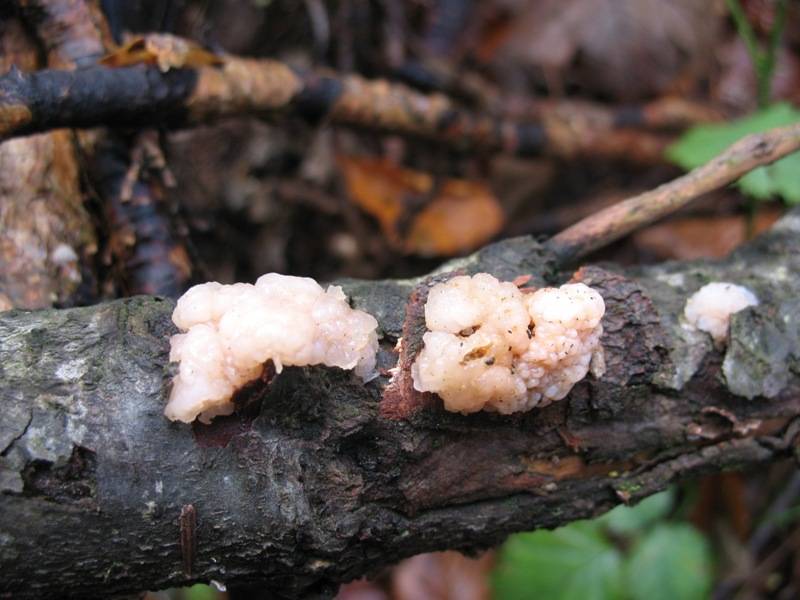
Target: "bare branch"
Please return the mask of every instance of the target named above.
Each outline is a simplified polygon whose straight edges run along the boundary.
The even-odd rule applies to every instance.
[[[562,264],[579,259],[641,227],[673,213],[701,195],[736,181],[743,175],[760,166],[771,164],[779,159],[800,149],[800,123],[744,137],[706,164],[693,170],[685,175],[652,190],[621,202],[583,219],[550,239],[546,244]]]
[[[343,76],[328,72],[301,72],[277,61],[225,57],[221,67],[209,66],[161,71],[158,67],[142,65],[116,68],[94,66],[74,71],[47,70],[26,74],[14,71],[0,77],[0,139],[61,127],[148,125],[185,126],[230,116],[249,114],[268,116],[291,114],[314,121],[325,120],[333,124],[399,134],[434,141],[456,150],[490,153],[500,152],[523,156],[544,153],[570,158],[587,155],[650,163],[660,160],[668,136],[630,128],[632,124],[660,123],[687,117],[686,110],[671,103],[649,107],[626,109],[620,113],[585,104],[567,103],[538,106],[538,122],[519,122],[467,111],[442,94],[423,94],[405,86],[383,80],[370,80],[354,75]]]

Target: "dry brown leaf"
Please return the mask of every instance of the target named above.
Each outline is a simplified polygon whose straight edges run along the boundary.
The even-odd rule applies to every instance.
[[[490,240],[503,227],[503,214],[497,200],[486,186],[480,183],[471,181],[450,180],[445,183],[437,196],[426,209],[417,216],[405,241],[405,250],[410,253],[415,253],[428,256],[445,255],[454,255],[477,248]]]
[[[157,65],[162,72],[175,68],[185,68],[220,65],[224,62],[220,57],[187,40],[168,34],[160,33],[134,37],[116,50],[103,57],[99,62],[105,66],[114,67],[121,67],[139,64]]]
[[[418,555],[402,562],[395,567],[392,575],[392,597],[396,600],[489,600],[490,594],[488,575],[493,563],[493,556],[491,551],[476,559],[471,559],[457,552],[449,551]]]
[[[539,0],[527,3],[512,20],[513,28],[494,58],[498,65],[516,64],[541,69],[549,82],[572,80],[595,91],[612,95],[623,100],[632,100],[663,92],[680,76],[689,71],[706,72],[722,20],[722,12],[707,0]]]
[[[341,585],[334,600],[388,600],[388,595],[384,592],[380,586],[367,580],[362,579]]]
[[[450,256],[474,249],[484,244],[501,230],[504,220],[503,212],[495,196],[485,184],[473,180],[450,179],[438,182],[429,174],[401,168],[384,160],[371,158],[339,157],[350,199],[378,221],[389,243],[403,252],[428,256]]]
[[[744,215],[732,216],[690,217],[677,219],[650,227],[634,234],[633,238],[637,247],[654,254],[661,259],[692,260],[703,258],[721,258],[727,255],[746,240],[747,225]],[[781,210],[765,209],[758,212],[754,225],[754,233],[759,233],[770,227],[781,216]]]

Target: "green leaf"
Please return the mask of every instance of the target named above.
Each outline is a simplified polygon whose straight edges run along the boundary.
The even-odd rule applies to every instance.
[[[724,124],[702,125],[692,128],[667,149],[667,157],[685,169],[691,169],[706,163],[736,141],[749,134],[800,122],[800,112],[787,103],[780,103],[771,106],[743,119]],[[743,192],[758,199],[764,199],[779,196],[789,203],[800,203],[800,154],[794,153],[769,166],[759,168],[742,177],[737,184]]]
[[[615,600],[623,598],[622,589],[622,557],[616,548],[603,536],[598,521],[579,521],[553,531],[539,531],[512,536],[503,547],[492,580],[495,600],[511,600],[537,598],[546,598],[550,600]]]
[[[700,600],[708,597],[712,582],[712,562],[709,548],[706,539],[689,524],[681,524],[663,523],[658,525],[640,539],[634,547],[625,567],[627,589],[630,597],[636,600]]]
[[[184,597],[188,600],[216,600],[219,595],[213,587],[203,584],[197,584],[183,589]]]
[[[674,505],[674,493],[671,489],[647,497],[636,505],[631,507],[622,505],[615,508],[599,519],[607,528],[619,535],[629,535],[639,532],[651,524],[667,515]]]

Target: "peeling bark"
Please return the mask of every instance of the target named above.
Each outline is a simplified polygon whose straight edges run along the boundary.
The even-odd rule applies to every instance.
[[[438,400],[399,413],[382,410],[387,375],[365,385],[348,372],[324,367],[288,368],[268,384],[259,381],[242,392],[252,409],[202,428],[168,422],[162,415],[172,370],[167,363],[172,301],[142,296],[87,308],[5,313],[0,316],[0,371],[3,414],[0,429],[0,594],[15,597],[97,597],[213,579],[239,585],[259,582],[281,598],[331,593],[337,584],[412,554],[446,548],[466,550],[492,546],[514,531],[555,526],[602,512],[620,502],[633,502],[681,478],[703,472],[751,466],[794,453],[800,422],[800,335],[797,318],[800,289],[800,211],[793,212],[766,235],[722,262],[677,263],[633,269],[586,267],[575,275],[600,290],[607,303],[603,340],[609,370],[601,380],[582,380],[565,400],[522,415],[477,414],[466,416],[445,412]],[[679,320],[686,298],[709,280],[733,281],[753,289],[762,303],[734,315],[728,351],[715,350],[708,336],[683,329]],[[393,347],[403,331],[407,298],[421,281],[347,282],[342,283],[356,306],[377,316],[383,336],[378,366],[388,370],[398,362]],[[492,245],[472,257],[448,264],[445,270],[488,271],[505,280],[532,273],[534,282],[564,280],[572,274],[557,272],[545,250],[527,237]],[[194,537],[186,529],[187,511],[194,515]]]
[[[0,142],[0,286],[0,304],[32,309],[85,302],[95,296],[95,276],[92,269],[97,246],[96,233],[90,216],[85,207],[79,164],[72,132],[64,129]],[[38,61],[36,45],[18,19],[0,19],[0,70],[4,71],[12,65],[24,69],[36,69]],[[67,58],[62,58],[58,64],[64,65]]]

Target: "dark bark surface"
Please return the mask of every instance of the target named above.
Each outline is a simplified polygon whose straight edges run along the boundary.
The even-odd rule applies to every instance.
[[[558,525],[601,512],[622,501],[636,501],[676,480],[705,471],[746,467],[792,454],[800,420],[800,214],[796,210],[767,235],[722,262],[675,263],[647,268],[585,267],[575,276],[596,287],[606,300],[603,343],[609,368],[602,379],[579,382],[567,399],[520,416],[460,415],[445,412],[435,397],[415,396],[398,383],[384,396],[388,375],[364,385],[348,372],[320,367],[287,369],[268,385],[259,383],[242,392],[251,408],[206,428],[168,422],[162,415],[172,371],[167,363],[173,302],[146,296],[78,309],[4,313],[0,318],[0,454],[0,595],[18,597],[95,597],[211,579],[240,584],[259,581],[278,596],[325,594],[339,583],[409,555],[442,548],[475,549],[497,544],[510,532]],[[379,366],[391,369],[398,360],[393,348],[402,331],[410,349],[419,341],[418,309],[406,299],[423,297],[415,282],[344,282],[353,304],[377,316],[383,335]],[[712,279],[747,285],[762,303],[733,317],[728,350],[715,349],[707,336],[685,330],[678,321],[687,296]],[[534,282],[565,280],[535,241],[522,237],[492,246],[448,267],[466,272],[487,271],[505,279],[532,273]]]

